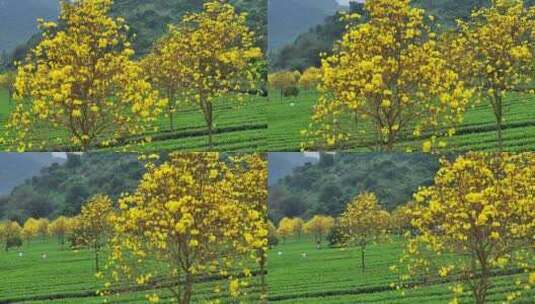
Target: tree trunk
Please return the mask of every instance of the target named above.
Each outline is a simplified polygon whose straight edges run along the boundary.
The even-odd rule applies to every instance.
[[[365,249],[362,245],[361,247],[361,270],[364,271],[365,269]]]
[[[183,293],[182,298],[180,301],[181,304],[189,304],[191,301],[192,292],[193,278],[192,274],[188,271],[186,274],[186,276]]]
[[[206,107],[204,115],[207,126],[208,132],[208,144],[210,151],[213,147],[213,109],[211,101],[210,103],[206,103]]]
[[[498,147],[499,152],[502,152],[503,148],[502,130],[503,116],[502,100],[501,93],[497,91],[494,94],[493,108],[496,120],[497,133],[497,137]]]
[[[266,258],[265,253],[263,249],[259,249],[258,252],[260,256],[260,260],[259,264],[260,268],[261,292],[261,299],[262,303],[267,303],[267,288],[265,276],[266,276],[265,271]]]
[[[95,244],[94,250],[95,256],[95,269],[97,273],[100,271],[99,264],[99,250],[98,245]]]

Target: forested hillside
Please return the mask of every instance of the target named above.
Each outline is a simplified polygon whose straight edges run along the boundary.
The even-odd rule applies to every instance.
[[[287,44],[297,37],[297,35],[316,25],[321,24],[326,17],[335,13],[340,7],[335,0],[268,0],[268,9],[269,49],[274,50],[283,45]]]
[[[343,33],[346,23],[340,20],[340,15],[337,13],[325,18],[324,22],[316,26],[310,27],[300,32],[292,42],[286,44],[274,53],[271,54],[270,63],[271,68],[275,70],[298,70],[302,71],[310,66],[320,66],[320,53],[330,53],[334,42],[340,39]],[[437,24],[444,30],[450,28],[455,25],[455,20],[467,18],[473,9],[485,5],[489,5],[490,0],[443,0],[439,1],[427,0],[413,0],[411,4],[425,9],[427,14],[433,15],[436,19]],[[362,14],[362,4],[353,2],[350,8],[351,11]],[[526,0],[525,5],[530,6],[535,4],[535,0]]]
[[[268,184],[270,185],[274,184],[287,175],[291,174],[292,170],[297,167],[302,166],[307,163],[315,163],[319,160],[315,157],[311,157],[299,152],[287,153],[271,152],[268,156],[269,161],[268,166],[269,171]]]
[[[41,169],[54,163],[62,163],[65,159],[54,157],[53,153],[2,153],[0,156],[0,196],[9,194],[14,187],[21,183],[26,179],[38,174]]]
[[[0,53],[12,51],[16,46],[27,41],[27,39],[38,31],[36,18],[53,19],[57,18],[59,10],[59,0],[0,0]]]
[[[166,31],[169,24],[177,23],[188,12],[199,11],[207,0],[114,0],[112,11],[112,15],[124,17],[130,27],[134,48],[138,56],[148,53],[152,44]],[[17,16],[22,13],[16,10],[14,17],[3,21],[0,31],[8,31],[10,36],[17,37],[17,47],[12,53],[8,53],[5,65],[11,67],[13,61],[22,60],[29,49],[33,48],[39,41],[40,34],[36,34],[31,37],[13,29],[23,25],[32,29],[30,35],[37,32],[35,18],[42,18],[46,20],[55,19],[58,13],[57,9],[51,12],[37,7],[31,8],[32,13],[19,20]],[[231,0],[230,2],[241,12],[248,12],[249,26],[259,35],[258,45],[265,49],[267,44],[267,27],[266,23],[267,15],[267,5],[265,0]],[[58,0],[46,0],[46,1],[58,4]],[[4,37],[3,33],[0,37]]]
[[[89,153],[84,155],[69,154],[67,161],[63,164],[53,164],[42,169],[39,175],[30,178],[18,186],[7,196],[0,199],[0,219],[4,218],[15,219],[23,222],[28,217],[44,217],[53,218],[59,215],[73,215],[79,213],[80,207],[85,200],[96,193],[105,193],[116,199],[122,192],[134,190],[144,171],[144,167],[135,154],[117,153]]]
[[[338,215],[344,208],[349,200],[362,191],[370,191],[375,193],[382,204],[389,210],[410,200],[412,195],[419,186],[431,184],[439,164],[437,156],[425,154],[389,154],[369,153],[365,154],[351,153],[337,153],[336,155],[322,154],[318,164],[307,164],[301,167],[295,168],[292,174],[282,179],[276,184],[270,187],[269,208],[270,206],[270,218],[276,222],[283,216],[291,217],[298,216],[307,218],[316,214]]]

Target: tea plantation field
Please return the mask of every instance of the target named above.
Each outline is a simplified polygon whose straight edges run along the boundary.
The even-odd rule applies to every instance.
[[[3,248],[0,252],[0,303],[103,303],[105,299],[95,294],[98,289],[102,287],[105,281],[96,278],[94,274],[94,266],[91,252],[86,250],[74,251],[66,248],[62,250],[55,240],[34,240],[28,245],[24,245],[21,250],[13,249],[6,253]],[[108,303],[148,303],[144,295],[155,293],[160,296],[160,303],[171,303],[167,289],[156,289],[150,290],[150,287],[124,286],[120,293],[106,298]],[[218,298],[224,303],[234,303],[228,298],[215,297],[213,291],[215,284],[222,286],[228,286],[228,281],[211,280],[197,283],[194,287],[194,298],[193,303],[203,303],[211,299]],[[258,286],[252,286],[246,291],[250,294],[244,300],[254,303],[258,301]]]
[[[312,113],[312,109],[318,98],[318,93],[314,91],[302,91],[298,97],[288,97],[281,99],[278,92],[272,92],[267,110],[267,118],[269,125],[267,136],[268,146],[268,151],[298,151],[303,139],[299,131],[307,128]],[[503,134],[504,149],[510,151],[526,151],[535,149],[535,95],[511,94],[506,98],[505,107],[505,118]],[[464,121],[457,129],[457,134],[451,138],[447,138],[448,150],[462,152],[473,150],[482,150],[491,151],[497,149],[495,130],[495,120],[490,105],[484,101],[467,110]],[[409,148],[414,149],[421,147],[421,140],[415,140],[408,137],[395,148],[401,151],[405,151]],[[348,143],[346,150],[367,152],[371,149],[356,143]],[[371,133],[365,133],[360,136],[367,140],[371,140]]]
[[[230,97],[222,101],[215,106],[214,115],[215,122],[214,131],[214,147],[210,150],[225,151],[265,151],[267,123],[265,112],[266,108],[266,98],[252,95],[246,97],[242,102],[234,100]],[[143,144],[130,144],[126,149],[136,151],[176,150],[185,151],[203,151],[209,149],[207,142],[207,133],[204,120],[199,110],[191,105],[184,105],[174,116],[174,127],[171,131],[169,118],[163,115],[158,120],[156,124],[149,129],[153,130],[156,126],[156,131],[149,131],[141,137],[150,136],[153,141]],[[0,90],[0,134],[3,130],[13,104],[9,102],[7,90]],[[39,130],[38,135],[32,140],[36,143],[51,139],[68,137],[65,130],[55,129],[46,127]],[[72,150],[73,148],[68,146],[50,146],[47,150],[59,151]],[[114,147],[110,149],[120,151],[125,147]],[[7,146],[0,146],[0,149],[5,150]],[[129,139],[134,140],[140,137]]]
[[[284,244],[279,244],[270,251],[268,272],[269,296],[269,303],[345,304],[366,303],[399,304],[428,303],[448,303],[451,299],[451,292],[448,288],[449,284],[431,284],[418,289],[407,290],[404,295],[399,291],[395,290],[389,285],[397,280],[396,274],[390,270],[390,266],[397,263],[401,253],[403,245],[401,241],[395,241],[370,247],[367,253],[365,272],[360,269],[360,251],[356,249],[348,249],[330,248],[324,245],[322,249],[316,249],[312,240],[308,239],[301,240],[289,240]],[[526,275],[502,275],[494,278],[495,285],[491,292],[488,303],[502,303],[507,293],[515,289],[514,280],[520,277],[524,279]],[[514,303],[533,304],[535,297],[535,290],[526,293]],[[460,303],[474,303],[466,293]]]

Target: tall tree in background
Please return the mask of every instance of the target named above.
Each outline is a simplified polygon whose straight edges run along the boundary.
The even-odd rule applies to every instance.
[[[315,215],[314,217],[305,223],[304,227],[304,231],[309,234],[312,234],[314,238],[314,242],[316,243],[318,250],[321,246],[321,243],[323,239],[330,231],[334,226],[335,224],[335,220],[333,217],[322,215]]]
[[[61,12],[58,23],[40,21],[40,27],[43,32],[42,40],[31,52],[26,63],[19,66],[15,83],[16,108],[11,112],[7,126],[8,133],[4,140],[21,150],[26,150],[50,146],[54,140],[59,144],[65,144],[61,138],[47,138],[42,142],[37,139],[44,126],[66,130],[70,136],[68,143],[73,144],[85,151],[97,145],[108,145],[127,135],[141,133],[149,122],[154,120],[161,106],[165,104],[152,89],[149,83],[143,80],[143,70],[131,60],[133,51],[127,38],[127,27],[123,19],[109,17],[112,0],[77,1],[61,1]]]

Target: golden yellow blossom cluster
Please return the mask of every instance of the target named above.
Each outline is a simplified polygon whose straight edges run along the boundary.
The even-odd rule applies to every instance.
[[[459,21],[458,30],[445,39],[445,52],[449,57],[453,67],[471,87],[475,88],[480,97],[490,102],[496,120],[498,147],[502,147],[502,125],[504,121],[504,95],[512,91],[529,91],[528,84],[532,81],[535,57],[535,7],[527,8],[523,0],[493,0],[491,7],[484,7],[474,12],[468,21]]]
[[[381,207],[374,193],[364,192],[356,197],[352,202],[348,203],[345,211],[341,214],[338,222],[340,229],[342,242],[344,246],[356,246],[360,248],[361,252],[361,269],[365,270],[365,252],[367,247],[371,244],[385,238],[387,234],[390,223],[390,215],[385,209]]]
[[[324,215],[314,215],[310,220],[305,223],[303,228],[305,233],[313,235],[314,241],[319,246],[321,246],[321,243],[324,237],[334,228],[335,224],[335,220],[333,217]]]
[[[144,65],[149,73],[154,86],[159,88],[161,93],[169,98],[169,116],[172,124],[172,114],[176,109],[177,99],[183,102],[198,105],[208,128],[208,143],[211,148],[214,123],[214,103],[220,101],[222,96],[231,95],[235,98],[242,99],[242,95],[249,90],[255,89],[260,80],[259,63],[263,61],[262,50],[255,46],[254,34],[247,26],[247,17],[245,13],[238,14],[232,5],[218,1],[211,1],[204,4],[204,8],[201,12],[187,14],[177,26],[170,26],[169,31],[155,46],[152,53],[145,59]]]
[[[535,153],[507,154],[470,153],[459,157],[454,161],[442,160],[442,166],[435,178],[433,186],[421,188],[414,196],[416,204],[412,210],[412,225],[417,232],[410,240],[407,246],[406,255],[402,259],[406,272],[401,278],[405,280],[416,279],[423,273],[434,273],[439,277],[452,279],[459,282],[457,290],[468,287],[476,304],[487,303],[488,292],[492,285],[492,273],[506,269],[528,269],[533,266],[533,253],[531,249],[535,232]],[[511,302],[524,289],[520,280],[516,289],[510,292],[506,301]],[[452,303],[457,303],[459,294],[455,293]],[[451,258],[441,258],[441,256],[451,254]]]
[[[112,218],[114,234],[111,244],[110,271],[113,282],[124,280],[133,281],[140,285],[158,284],[157,278],[177,283],[169,288],[174,299],[180,303],[190,303],[193,293],[193,282],[204,276],[216,275],[228,280],[228,294],[237,298],[246,294],[245,288],[253,274],[251,270],[255,263],[265,264],[265,251],[267,247],[267,167],[264,158],[259,155],[236,156],[225,159],[217,153],[172,153],[166,162],[159,164],[150,163],[136,191],[119,199],[120,211]],[[217,286],[213,292],[219,293],[223,288]]]
[[[335,47],[333,55],[322,59],[322,82],[320,86],[321,96],[314,108],[311,125],[303,133],[307,139],[303,144],[304,149],[315,147],[342,148],[347,144],[358,142],[368,145],[377,150],[392,150],[402,136],[419,136],[425,132],[435,135],[445,135],[444,128],[449,128],[462,120],[465,107],[471,95],[471,91],[466,89],[458,74],[448,66],[447,59],[443,57],[437,44],[435,35],[428,26],[429,18],[425,16],[422,9],[412,7],[409,0],[377,0],[364,3],[370,21],[358,24],[351,23],[342,39]],[[371,133],[373,138],[366,134]]]
[[[122,18],[113,18],[109,16],[112,0],[72,1],[61,1],[61,12],[58,23],[41,21],[40,26],[43,32],[42,40],[31,52],[25,63],[19,65],[15,85],[16,108],[11,112],[4,141],[22,151],[57,145],[73,144],[83,151],[98,145],[109,145],[125,136],[143,132],[146,125],[155,119],[167,100],[160,100],[157,93],[143,77],[143,69],[131,59],[134,53],[127,38],[127,27]],[[35,136],[47,128],[58,128],[68,133],[69,137],[66,143],[62,136],[37,140]]]

